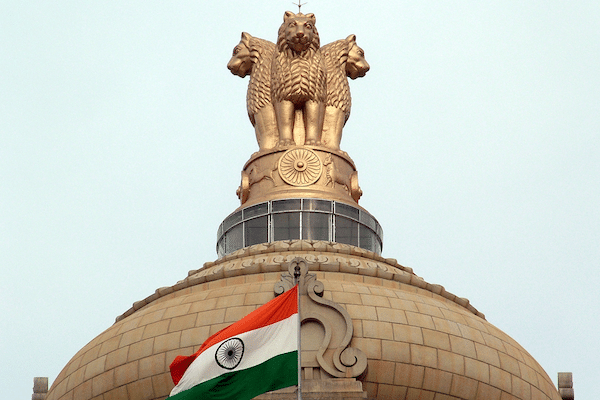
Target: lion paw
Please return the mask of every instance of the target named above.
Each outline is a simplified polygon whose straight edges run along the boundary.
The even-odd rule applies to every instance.
[[[293,140],[289,140],[289,139],[287,140],[280,140],[278,144],[279,147],[281,147],[295,145],[295,142]]]

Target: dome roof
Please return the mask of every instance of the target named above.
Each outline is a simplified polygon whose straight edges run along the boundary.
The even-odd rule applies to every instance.
[[[254,246],[240,250],[189,274],[187,278],[172,287],[160,289],[118,318],[116,323],[91,341],[72,358],[56,379],[46,400],[87,399],[161,399],[167,397],[173,386],[168,367],[174,356],[192,354],[208,336],[237,320],[274,297],[273,289],[289,262],[297,256],[305,259],[310,270],[324,286],[324,298],[338,304],[349,313],[354,330],[351,345],[366,354],[368,367],[359,378],[370,399],[400,398],[491,399],[560,399],[558,392],[540,365],[515,341],[490,323],[464,299],[448,293],[441,286],[429,284],[395,261],[352,246],[323,242],[293,241]],[[319,379],[332,378],[322,372]]]

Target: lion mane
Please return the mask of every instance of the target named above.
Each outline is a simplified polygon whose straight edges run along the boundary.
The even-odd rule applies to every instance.
[[[327,95],[326,106],[331,106],[343,111],[345,116],[345,121],[349,118],[351,107],[351,98],[349,85],[346,74],[345,66],[348,59],[348,55],[350,47],[350,42],[346,39],[341,39],[328,44],[322,47],[321,51],[324,56],[327,73]]]
[[[351,98],[348,78],[354,79],[364,76],[369,69],[369,65],[364,58],[364,52],[356,43],[356,35],[351,35],[344,39],[335,41],[326,45],[321,48],[327,70],[327,97],[322,139],[324,145],[334,150],[339,150],[343,127],[349,118],[351,109]]]
[[[232,57],[228,63],[227,67],[234,74],[241,77],[250,76],[246,99],[247,111],[250,120],[255,129],[256,138],[259,145],[259,150],[268,150],[276,146],[278,139],[276,119],[271,97],[271,72],[272,60],[275,50],[275,44],[267,40],[254,37],[243,31],[239,44],[235,46]]]
[[[369,65],[364,58],[364,53],[356,43],[356,35],[351,35],[344,39],[332,42],[322,47],[321,51],[324,57],[327,70],[327,97],[326,106],[334,107],[343,111],[345,115],[345,122],[349,118],[351,106],[351,100],[350,89],[347,77],[353,79],[364,76],[369,69]]]
[[[271,103],[271,87],[270,83],[271,67],[272,60],[275,49],[275,44],[267,40],[262,39],[250,36],[248,43],[248,47],[252,59],[253,65],[247,92],[247,111],[253,125],[255,124],[254,115],[261,109]]]
[[[312,40],[307,48],[299,52],[292,49],[287,42],[286,31],[289,23],[285,20],[278,30],[277,53],[273,59],[271,85],[272,98],[278,100],[289,100],[295,103],[299,101],[315,100],[319,102],[324,102],[326,97],[326,74],[322,55],[320,51],[320,41],[318,31],[314,27]],[[299,13],[290,18],[307,18],[304,14]]]
[[[253,125],[255,125],[255,115],[264,107],[271,104],[270,80],[272,60],[275,49],[275,44],[267,40],[254,37],[247,32],[243,32],[239,43],[234,49],[232,57],[228,64],[228,68],[234,74],[243,77],[250,75],[250,79],[247,94],[247,108],[248,114]]]

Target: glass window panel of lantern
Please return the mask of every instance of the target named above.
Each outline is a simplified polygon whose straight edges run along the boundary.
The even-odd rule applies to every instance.
[[[377,228],[376,233],[377,231],[377,235],[381,241],[382,239],[383,241],[383,231],[380,225],[378,224],[377,223]]]
[[[226,249],[226,253],[229,254],[243,247],[243,237],[242,224],[236,226],[226,233],[225,237]]]
[[[222,222],[219,226],[217,234],[217,239],[218,241],[221,237],[223,233],[223,224]]]
[[[261,203],[243,210],[243,216],[244,220],[247,220],[254,217],[267,214],[268,210],[268,203]]]
[[[300,212],[294,213],[281,213],[272,215],[273,227],[273,241],[284,240],[294,240],[300,238]]]
[[[336,216],[335,233],[335,242],[358,246],[358,223],[347,218]]]
[[[374,252],[377,254],[381,254],[382,250],[381,242],[378,240],[376,240],[375,243],[375,247]]]
[[[226,218],[224,222],[223,223],[223,231],[226,231],[225,232],[230,228],[236,224],[242,221],[242,213],[243,212],[239,211],[235,213]]]
[[[374,231],[376,231],[376,228],[377,224],[374,218],[369,214],[361,210],[360,215],[360,222],[366,225]]]
[[[328,200],[314,199],[303,199],[303,210],[314,211],[318,211],[331,212],[332,202]]]
[[[290,211],[297,210],[299,211],[301,207],[301,199],[290,199],[286,200],[277,200],[272,202],[272,211],[275,212]]]
[[[309,240],[320,240],[329,241],[330,239],[329,233],[330,221],[330,214],[318,213],[302,212],[302,239]]]
[[[353,207],[342,203],[336,202],[335,205],[335,213],[338,214],[343,215],[358,221],[359,219],[359,209]]]
[[[264,217],[255,218],[244,222],[245,238],[245,247],[257,244],[264,243],[268,242],[268,216],[262,216]]]
[[[218,256],[219,258],[225,255],[226,255],[226,251],[225,242],[226,242],[225,238],[222,238],[222,239],[218,241],[217,250]]]
[[[371,251],[375,251],[375,242],[376,240],[374,232],[368,228],[364,226],[359,226],[359,247]]]

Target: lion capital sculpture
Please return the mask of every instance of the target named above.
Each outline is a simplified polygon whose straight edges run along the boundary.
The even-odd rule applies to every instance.
[[[370,67],[365,59],[363,50],[356,44],[356,35],[350,35],[346,39],[338,40],[321,47],[319,35],[315,26],[315,15],[288,12],[284,13],[284,21],[278,31],[277,43],[254,37],[244,31],[228,65],[229,71],[241,77],[250,76],[247,94],[247,109],[250,120],[254,127],[260,151],[269,152],[278,146],[303,145],[321,145],[333,151],[339,151],[343,128],[350,115],[351,99],[348,78],[353,79],[365,76]]]

